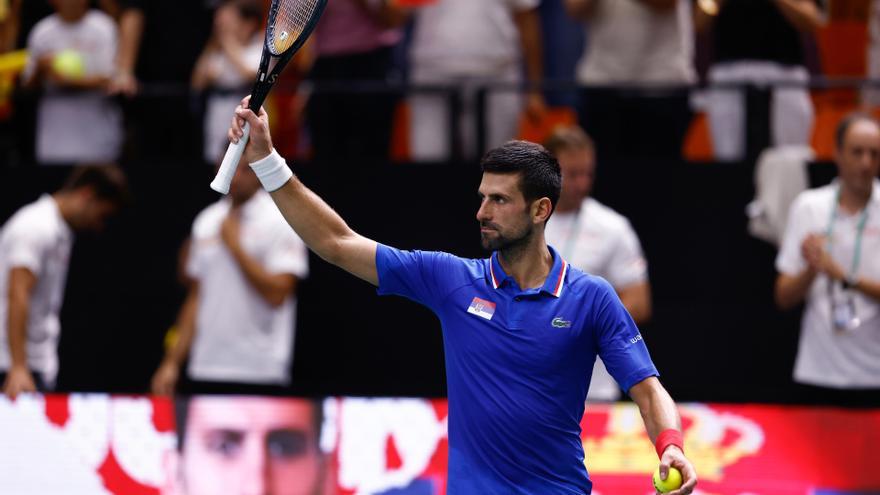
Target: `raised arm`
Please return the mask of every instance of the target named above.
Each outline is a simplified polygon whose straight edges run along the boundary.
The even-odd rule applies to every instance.
[[[374,285],[378,285],[376,258],[377,243],[354,232],[337,213],[318,196],[310,190],[295,176],[291,176],[286,164],[273,148],[268,125],[268,116],[261,107],[259,117],[248,109],[248,96],[236,110],[228,136],[235,143],[242,135],[242,130],[245,120],[250,126],[250,137],[244,152],[244,156],[256,173],[288,223],[311,250],[323,259]]]
[[[669,495],[686,495],[692,493],[697,483],[696,473],[692,464],[684,455],[680,441],[669,442],[668,438],[678,435],[680,439],[681,421],[675,403],[656,377],[649,377],[630,388],[629,395],[638,406],[648,434],[651,440],[657,448],[660,459],[660,466],[661,478],[665,479],[665,475],[670,466],[677,468],[682,474],[683,483],[680,489],[669,492]]]

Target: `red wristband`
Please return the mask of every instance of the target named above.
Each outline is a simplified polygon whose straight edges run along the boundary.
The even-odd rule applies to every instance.
[[[660,433],[657,437],[655,444],[656,451],[659,457],[662,457],[663,453],[670,445],[674,445],[683,451],[683,438],[681,432],[675,429],[667,429]]]

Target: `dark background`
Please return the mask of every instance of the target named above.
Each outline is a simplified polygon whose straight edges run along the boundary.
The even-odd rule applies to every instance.
[[[799,310],[781,313],[772,305],[775,248],[747,235],[744,208],[754,195],[750,165],[630,161],[600,164],[596,197],[630,218],[641,239],[649,264],[654,294],[654,318],[642,331],[667,388],[677,400],[752,402],[813,402],[790,379],[799,331]],[[177,251],[198,211],[218,197],[208,187],[212,170],[201,164],[158,158],[125,163],[136,203],[109,224],[103,235],[80,235],[74,247],[62,317],[60,390],[144,392],[161,356],[164,333],[173,322],[184,293],[176,274]],[[443,396],[446,392],[440,324],[430,311],[399,297],[378,297],[372,287],[311,255],[311,276],[301,285],[292,386],[287,392],[299,395]],[[441,165],[392,165],[354,169],[343,164],[299,165],[296,172],[360,233],[396,247],[441,250],[468,257],[482,257],[474,214],[477,207],[478,164],[465,163]],[[63,167],[0,167],[0,222],[4,222],[18,207],[59,186],[70,169]],[[816,163],[810,167],[813,185],[827,182],[834,174],[834,166]]]

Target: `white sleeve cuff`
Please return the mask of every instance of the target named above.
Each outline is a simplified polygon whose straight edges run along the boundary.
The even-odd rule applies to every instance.
[[[257,176],[266,191],[271,192],[280,188],[289,181],[293,174],[283,158],[277,152],[273,147],[271,154],[264,158],[250,164],[250,166]]]

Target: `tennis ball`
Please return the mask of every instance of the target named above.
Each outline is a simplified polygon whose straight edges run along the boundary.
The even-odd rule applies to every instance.
[[[78,51],[70,49],[66,49],[60,51],[55,54],[52,60],[52,67],[55,71],[64,76],[70,78],[82,78],[85,74],[85,61],[83,55]]]
[[[653,483],[656,490],[661,493],[666,493],[681,487],[682,483],[682,477],[680,471],[673,467],[669,468],[667,479],[663,481],[660,476],[659,466],[653,476]]]

